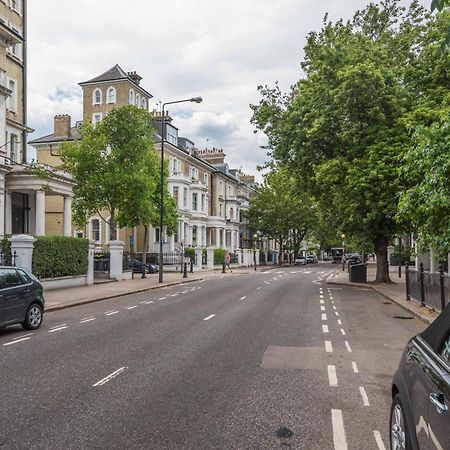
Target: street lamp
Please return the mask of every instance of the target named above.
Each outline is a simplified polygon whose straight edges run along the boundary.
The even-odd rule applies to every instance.
[[[258,234],[255,233],[253,236],[254,246],[254,268],[255,272],[257,270],[256,261],[256,243],[258,238]]]
[[[342,268],[343,272],[345,269],[345,237],[346,237],[344,233],[341,234],[343,248],[343,252],[342,261],[343,265]]]
[[[163,283],[163,233],[164,211],[164,153],[165,131],[165,106],[168,105],[187,102],[202,103],[202,97],[193,97],[193,98],[168,102],[162,103],[162,118],[161,147],[161,162],[160,179],[161,183],[160,188],[160,216],[159,239],[160,243],[159,256],[159,283]]]

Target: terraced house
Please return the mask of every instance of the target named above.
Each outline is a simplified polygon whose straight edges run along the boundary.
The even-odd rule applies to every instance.
[[[230,251],[251,246],[244,220],[243,211],[248,207],[251,195],[254,191],[254,179],[246,177],[238,170],[230,170],[226,162],[223,150],[213,149],[206,149],[199,151],[190,139],[181,136],[168,112],[164,119],[166,134],[164,140],[165,156],[169,161],[168,189],[178,205],[179,221],[176,233],[165,240],[164,251],[179,253],[183,247],[204,247],[211,246],[225,248]],[[83,120],[95,123],[101,121],[112,108],[130,104],[140,108],[148,109],[152,95],[140,85],[142,78],[135,72],[125,72],[119,65],[115,65],[104,73],[80,84],[83,91]],[[68,141],[79,140],[78,123],[72,124],[70,115],[57,115],[54,119],[54,133],[30,141],[37,151],[38,162],[57,168],[61,162],[60,156],[61,144]],[[60,197],[47,197],[46,202],[46,214],[45,229],[47,234],[64,234],[64,200]],[[107,245],[110,239],[109,225],[98,216],[92,216],[84,229],[72,228],[72,235],[88,237],[96,242],[99,250]],[[118,229],[118,239],[124,241],[126,250],[143,251],[143,229],[138,227],[134,229]],[[162,135],[162,118],[160,113],[153,111],[155,134],[155,150],[160,153]],[[150,230],[150,235],[148,252],[157,252],[159,248],[160,230],[156,228]]]

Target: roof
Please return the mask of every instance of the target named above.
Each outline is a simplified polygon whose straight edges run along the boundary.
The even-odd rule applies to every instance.
[[[95,84],[104,82],[121,81],[127,81],[136,87],[135,88],[141,91],[150,98],[154,97],[134,81],[118,64],[116,64],[108,70],[100,75],[89,80],[79,83],[80,86],[91,84]]]
[[[57,136],[53,134],[51,134],[32,140],[27,143],[31,145],[38,144],[54,143],[58,142],[73,141],[81,140],[81,136],[77,127],[75,127],[77,126],[71,127],[71,135],[67,137]]]

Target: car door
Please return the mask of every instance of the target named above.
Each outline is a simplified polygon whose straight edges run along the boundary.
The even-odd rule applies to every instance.
[[[15,268],[2,268],[2,281],[3,289],[1,289],[3,300],[5,305],[4,310],[4,319],[6,323],[14,322],[20,320],[24,320],[28,304],[29,287],[27,293],[27,287],[23,285],[22,280]]]
[[[430,388],[429,398],[430,402],[429,406],[428,421],[430,448],[437,449],[450,449],[450,332],[443,343],[440,352],[436,356],[430,368]]]

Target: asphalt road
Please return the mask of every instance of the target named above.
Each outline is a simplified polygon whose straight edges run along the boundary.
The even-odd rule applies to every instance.
[[[321,264],[261,272],[232,273],[198,282],[145,292],[47,314],[40,330],[30,333],[14,326],[0,331],[1,370],[0,375],[0,449],[279,449],[388,449],[388,423],[390,403],[390,383],[406,341],[425,327],[418,319],[403,319],[405,312],[368,289],[327,285],[323,280],[336,266]]]

